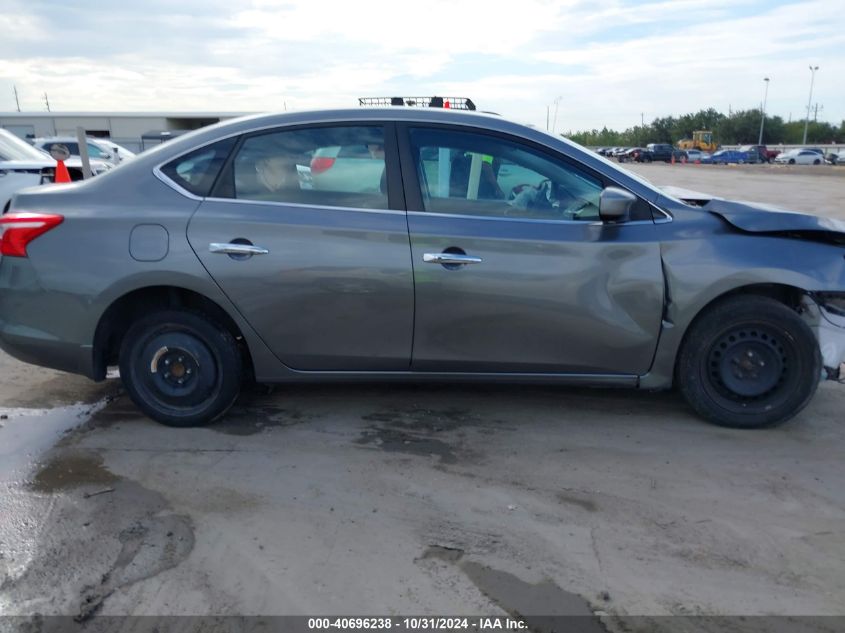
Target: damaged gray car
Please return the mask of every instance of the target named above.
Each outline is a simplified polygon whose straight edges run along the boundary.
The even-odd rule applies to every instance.
[[[366,380],[501,381],[661,390],[677,386],[696,413],[717,424],[747,428],[778,424],[805,408],[822,378],[840,380],[845,350],[845,223],[684,192],[662,190],[578,145],[497,117],[430,108],[394,108],[261,115],[227,122],[184,135],[90,181],[21,191],[0,221],[0,347],[20,360],[104,380],[109,366],[117,366],[129,394],[144,413],[166,425],[185,426],[210,423],[227,412],[245,381],[269,383]]]

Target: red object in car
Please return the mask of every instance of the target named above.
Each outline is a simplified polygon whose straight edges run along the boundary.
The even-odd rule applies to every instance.
[[[64,219],[62,215],[20,212],[0,216],[0,255],[14,257],[27,257],[27,245],[41,235],[62,223]]]
[[[335,162],[335,158],[329,157],[314,157],[311,161],[310,166],[312,174],[317,174],[325,172],[333,166]]]

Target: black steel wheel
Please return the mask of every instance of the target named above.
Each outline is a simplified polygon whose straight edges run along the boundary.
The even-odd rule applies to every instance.
[[[138,320],[130,327],[123,339],[120,355],[120,368],[121,378],[131,398],[146,415],[166,425],[184,427],[208,424],[224,414],[237,398],[241,384],[242,362],[235,338],[225,329],[199,313],[180,310],[168,310],[153,313]]]
[[[807,405],[815,392],[821,375],[821,362],[819,346],[810,328],[793,309],[768,297],[754,296],[734,296],[718,303],[699,316],[687,332],[677,363],[677,377],[681,391],[689,404],[704,418],[719,425],[740,428],[753,428],[779,424],[791,418]]]

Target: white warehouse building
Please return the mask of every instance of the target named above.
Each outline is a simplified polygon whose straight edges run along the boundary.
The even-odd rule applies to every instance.
[[[0,126],[23,139],[64,135],[76,135],[77,127],[83,127],[88,136],[107,138],[133,151],[137,151],[160,142],[169,136],[163,132],[173,135],[217,123],[223,120],[249,114],[240,112],[104,112],[0,112]]]

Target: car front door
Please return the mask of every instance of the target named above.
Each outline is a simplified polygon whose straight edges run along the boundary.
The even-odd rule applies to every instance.
[[[262,131],[242,137],[236,144],[225,163],[211,196],[203,200],[190,222],[188,234],[192,247],[217,283],[281,361],[296,370],[348,371],[409,369],[413,323],[413,283],[407,225],[393,129],[390,125],[338,124]],[[326,148],[332,156],[344,155],[346,147],[355,147],[351,159],[323,160]]]
[[[415,284],[415,323],[412,368],[421,371],[448,371],[635,375],[647,373],[655,350],[661,322],[664,288],[659,248],[648,203],[639,199],[628,222],[603,223],[598,215],[599,194],[608,183],[603,177],[569,160],[513,138],[456,128],[411,126],[400,131]]]

